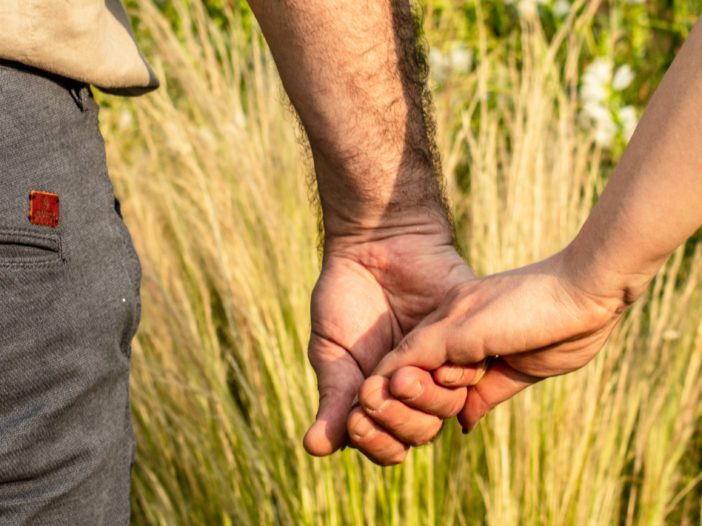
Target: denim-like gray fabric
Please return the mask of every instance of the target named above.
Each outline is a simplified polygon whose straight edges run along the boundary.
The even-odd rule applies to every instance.
[[[130,343],[138,325],[140,316],[139,287],[142,272],[131,239],[122,219],[106,169],[104,147],[98,127],[98,109],[87,86],[0,61],[0,525],[123,525],[129,523],[129,493],[134,444],[128,402],[128,379]],[[60,197],[60,222],[57,228],[31,224],[27,216],[30,190],[54,192]]]

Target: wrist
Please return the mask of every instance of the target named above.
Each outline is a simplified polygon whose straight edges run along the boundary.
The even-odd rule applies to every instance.
[[[426,204],[428,206],[416,206],[411,209],[390,210],[372,209],[366,209],[353,215],[333,212],[323,209],[324,236],[325,248],[330,248],[368,243],[379,243],[409,236],[414,236],[419,239],[453,243],[453,232],[451,222],[445,209]]]
[[[616,264],[617,258],[602,246],[598,247],[591,246],[587,239],[582,239],[579,235],[563,250],[557,256],[560,274],[569,285],[584,293],[609,311],[616,313],[622,313],[643,294],[655,273],[627,271]]]
[[[374,152],[373,156],[336,155],[331,163],[329,155],[313,154],[324,227],[325,239],[392,235],[426,226],[451,232],[448,209],[438,174],[433,163],[427,159],[423,162],[406,160],[390,152]]]
[[[405,267],[415,266],[420,261],[425,263],[449,254],[457,259],[455,263],[465,265],[455,249],[453,232],[446,216],[437,214],[414,212],[382,222],[370,228],[366,225],[344,226],[343,233],[325,235],[324,254],[325,261],[341,258],[351,260],[368,269],[372,269],[379,277],[385,274],[399,275],[398,271]]]

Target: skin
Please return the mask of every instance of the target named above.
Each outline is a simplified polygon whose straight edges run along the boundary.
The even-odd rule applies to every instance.
[[[410,444],[421,444],[438,433],[443,418],[456,415],[466,401],[466,388],[438,386],[429,372],[407,367],[391,380],[380,379],[366,386],[360,396],[368,413],[353,404],[365,379],[388,352],[425,317],[433,312],[453,286],[473,278],[472,272],[454,249],[452,233],[438,175],[440,171],[426,116],[424,72],[416,54],[415,28],[408,2],[399,0],[251,0],[250,4],[268,42],[286,90],[308,136],[323,213],[324,247],[322,270],[312,296],[309,357],[318,377],[320,400],[318,415],[304,439],[305,448],[313,455],[328,455],[348,443],[382,465],[401,462]],[[481,366],[470,365],[464,372],[466,378],[476,375]],[[388,434],[383,427],[386,420],[396,434]]]
[[[444,302],[383,359],[374,373],[383,377],[408,364],[433,371],[436,379],[445,385],[456,385],[445,380],[454,367],[445,364],[469,364],[495,354],[500,356],[477,385],[468,390],[466,403],[458,418],[466,428],[472,428],[489,410],[540,379],[570,372],[587,364],[598,352],[627,307],[640,296],[668,256],[702,225],[702,96],[702,22],[698,22],[653,97],[617,169],[579,234],[563,251],[543,261],[521,269],[461,284],[451,291]],[[365,382],[372,385],[379,381],[372,376]]]

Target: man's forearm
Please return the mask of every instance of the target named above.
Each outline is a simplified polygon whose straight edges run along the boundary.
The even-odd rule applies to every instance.
[[[617,294],[624,306],[639,296],[670,253],[702,224],[702,22],[698,22],[652,99],[616,171],[581,232],[568,250],[568,266],[580,282],[605,295]]]
[[[428,216],[435,221],[446,222],[446,213],[438,177],[439,170],[432,140],[427,132],[424,103],[425,89],[423,67],[417,53],[413,18],[408,0],[250,0],[250,4],[261,26],[279,70],[283,83],[308,135],[315,165],[327,236],[349,230],[389,225],[410,225]]]

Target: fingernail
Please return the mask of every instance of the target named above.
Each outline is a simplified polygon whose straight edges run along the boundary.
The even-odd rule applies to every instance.
[[[379,388],[368,395],[364,401],[364,408],[370,413],[377,413],[381,412],[389,404],[391,400],[384,395],[384,388]]]
[[[359,418],[357,422],[353,427],[352,433],[355,440],[359,440],[364,439],[370,436],[376,431],[369,417],[364,416]]]
[[[421,382],[415,381],[411,386],[407,387],[405,392],[399,394],[396,396],[404,401],[413,401],[421,395],[423,391],[423,386]]]
[[[450,384],[457,383],[462,377],[464,372],[462,368],[454,367],[449,367],[444,375],[444,379],[445,383],[452,383]]]
[[[421,382],[417,381],[410,390],[408,400],[413,400],[417,398],[422,394],[423,390],[423,386]]]

